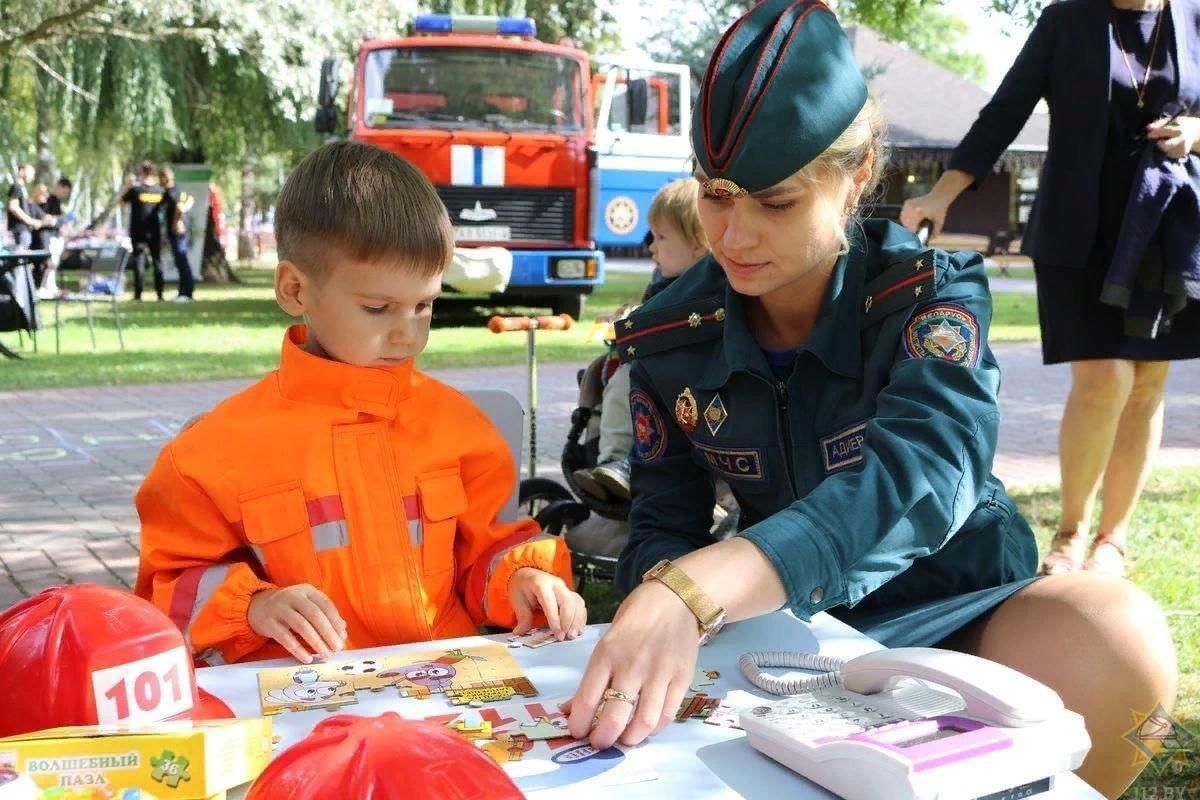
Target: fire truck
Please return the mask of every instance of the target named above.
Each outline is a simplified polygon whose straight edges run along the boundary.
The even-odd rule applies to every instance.
[[[397,153],[420,168],[435,186],[450,215],[456,240],[455,257],[443,281],[451,292],[489,296],[494,305],[528,304],[580,317],[586,296],[605,280],[605,247],[640,246],[646,234],[646,211],[651,197],[665,182],[688,172],[689,73],[683,66],[606,59],[595,64],[580,48],[537,41],[534,21],[522,18],[427,14],[416,17],[407,37],[364,41],[358,48],[344,116],[335,108],[340,88],[338,60],[327,58],[322,67],[316,126],[323,134],[343,134]]]

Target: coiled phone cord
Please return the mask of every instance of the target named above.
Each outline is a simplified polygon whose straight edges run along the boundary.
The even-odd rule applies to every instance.
[[[798,694],[819,689],[839,688],[843,686],[840,671],[845,662],[842,658],[789,651],[754,651],[743,654],[738,663],[744,676],[757,687],[773,694],[783,696]],[[788,668],[815,671],[821,674],[785,678],[765,673],[762,668]]]

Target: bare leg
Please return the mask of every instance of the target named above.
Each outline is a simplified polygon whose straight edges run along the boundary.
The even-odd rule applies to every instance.
[[[1102,506],[1097,541],[1093,543],[1093,554],[1083,568],[1115,575],[1123,575],[1123,554],[1129,522],[1151,470],[1153,459],[1161,443],[1164,407],[1163,400],[1169,362],[1134,362],[1135,368],[1133,386],[1120,417],[1114,445],[1104,473]]]
[[[1062,509],[1059,531],[1043,564],[1043,571],[1050,575],[1076,570],[1081,560],[1085,539],[1104,469],[1112,451],[1119,419],[1133,386],[1134,372],[1133,362],[1117,360],[1072,361],[1072,386],[1062,420],[1059,443]]]
[[[1148,714],[1160,704],[1170,712],[1175,701],[1178,676],[1174,648],[1163,614],[1151,598],[1131,583],[1106,576],[1080,573],[1048,577],[1020,591],[989,614],[942,644],[1008,665],[1056,690],[1067,707],[1083,715],[1093,747],[1076,774],[1107,797],[1116,798],[1137,776],[1143,767],[1134,765],[1137,753],[1123,737],[1133,726],[1133,712]]]

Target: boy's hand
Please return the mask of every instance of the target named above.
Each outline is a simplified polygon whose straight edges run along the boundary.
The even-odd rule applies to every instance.
[[[276,589],[264,590],[253,595],[247,610],[248,623],[253,631],[277,642],[303,664],[311,663],[313,658],[308,649],[326,660],[335,652],[341,650],[347,634],[346,624],[329,598],[311,585],[301,584]]]
[[[585,602],[580,595],[570,590],[561,578],[535,568],[523,567],[513,573],[508,585],[510,600],[516,615],[517,623],[513,630],[513,634],[523,634],[531,630],[534,612],[540,608],[546,617],[548,629],[561,641],[566,638],[575,638],[582,634],[587,615]]]

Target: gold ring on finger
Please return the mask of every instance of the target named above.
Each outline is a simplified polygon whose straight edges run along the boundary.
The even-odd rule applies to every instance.
[[[603,696],[605,700],[613,699],[622,701],[630,704],[636,706],[637,702],[637,698],[617,689],[610,687],[604,691]]]

